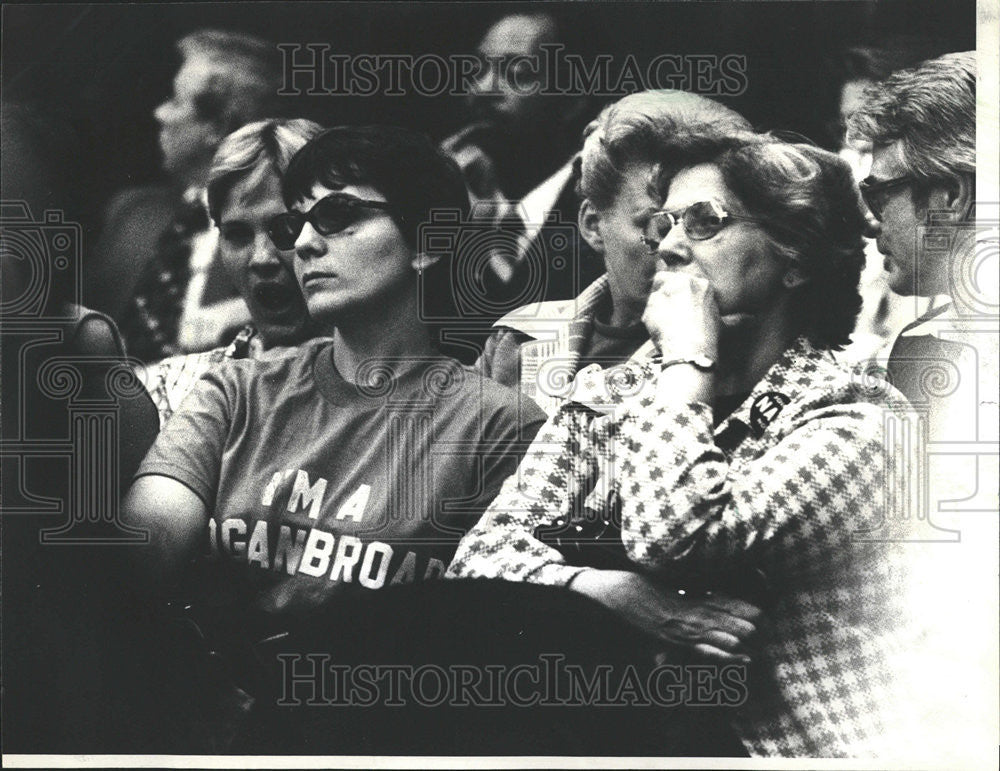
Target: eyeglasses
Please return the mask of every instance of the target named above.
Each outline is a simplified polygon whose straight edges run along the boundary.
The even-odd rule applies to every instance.
[[[859,183],[859,187],[862,198],[874,217],[878,220],[882,220],[885,201],[884,193],[888,190],[915,182],[915,178],[911,176],[904,176],[882,181],[878,181],[869,176]]]
[[[361,219],[361,210],[366,209],[391,210],[389,202],[364,200],[342,193],[332,193],[319,200],[308,212],[291,211],[276,215],[267,222],[267,233],[270,239],[279,250],[285,251],[292,250],[307,221],[318,233],[325,236],[339,232]]]
[[[661,210],[653,213],[640,239],[651,252],[657,252],[660,243],[676,225],[681,224],[687,236],[693,240],[706,240],[715,236],[733,220],[756,222],[760,220],[729,213],[715,200],[694,203],[679,212]]]

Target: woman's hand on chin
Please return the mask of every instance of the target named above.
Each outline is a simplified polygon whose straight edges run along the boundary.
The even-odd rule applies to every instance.
[[[652,289],[642,319],[665,361],[677,358],[703,356],[715,361],[717,356],[719,330],[721,323],[718,307],[712,287],[706,279],[685,273],[666,270],[660,270],[653,278]]]
[[[689,599],[673,590],[664,588],[638,573],[627,571],[588,569],[577,575],[570,584],[570,588],[603,604],[635,627],[665,643],[693,650],[707,659],[723,663],[748,661],[746,646],[756,631],[756,624],[761,614],[760,609],[742,600],[721,595],[697,599]]]

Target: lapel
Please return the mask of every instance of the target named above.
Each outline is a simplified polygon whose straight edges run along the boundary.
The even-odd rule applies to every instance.
[[[834,379],[833,373],[821,376],[819,368],[827,366],[826,353],[813,347],[806,337],[801,337],[785,350],[738,408],[716,426],[713,433],[717,445],[727,453],[739,446],[739,456],[748,454],[755,456],[760,442],[767,435],[769,427],[788,406],[803,401],[820,381]],[[748,436],[752,440],[743,442]]]
[[[575,302],[575,314],[568,320],[553,320],[552,332],[544,337],[540,335],[522,344],[519,349],[520,365],[520,387],[522,392],[530,396],[551,416],[558,410],[559,406],[572,392],[582,350],[589,340],[595,311],[609,294],[607,276],[602,276],[581,293]]]

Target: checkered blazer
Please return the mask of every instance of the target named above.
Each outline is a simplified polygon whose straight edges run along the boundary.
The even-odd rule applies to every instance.
[[[782,354],[745,401],[714,429],[712,408],[703,403],[673,404],[656,391],[658,372],[641,349],[632,361],[610,373],[591,365],[578,373],[572,397],[542,428],[515,476],[509,478],[484,516],[462,541],[447,574],[453,578],[493,578],[566,586],[584,567],[568,565],[561,553],[533,537],[537,526],[568,518],[574,511],[620,509],[623,546],[637,569],[672,586],[749,567],[768,577],[771,604],[749,701],[734,712],[733,725],[752,756],[868,756],[885,754],[898,704],[907,697],[894,671],[893,655],[918,639],[903,608],[907,523],[895,515],[901,503],[890,461],[907,453],[887,451],[887,426],[910,416],[904,399],[882,381],[861,382],[801,338]]]

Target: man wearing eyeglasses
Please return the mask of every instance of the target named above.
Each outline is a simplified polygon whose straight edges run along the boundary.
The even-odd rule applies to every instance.
[[[957,758],[961,752],[973,752],[995,733],[995,680],[982,674],[996,671],[997,621],[993,594],[997,553],[997,408],[998,336],[995,318],[997,297],[995,234],[976,221],[976,52],[951,53],[897,72],[867,91],[865,103],[850,121],[850,132],[873,143],[872,174],[861,183],[861,194],[878,223],[877,240],[892,291],[907,297],[934,297],[931,309],[901,331],[886,362],[889,378],[928,420],[927,465],[919,470],[926,508],[915,513],[924,526],[922,540],[939,543],[911,544],[912,549],[926,549],[927,577],[921,577],[920,613],[934,619],[935,635],[924,647],[934,658],[920,665],[922,687],[938,700],[935,716],[922,727],[939,735],[934,741],[950,765],[972,765]],[[990,596],[978,596],[986,585]]]
[[[893,346],[888,368],[895,385],[915,403],[927,399],[921,392],[920,369],[908,363],[917,359],[947,356],[930,329],[922,328],[930,319],[957,315],[952,301],[964,252],[972,249],[973,229],[963,230],[960,225],[973,222],[975,202],[975,53],[951,53],[896,73],[868,91],[866,101],[850,122],[850,132],[873,143],[873,160],[870,176],[860,183],[861,194],[878,223],[876,244],[883,257],[889,287],[898,295],[935,298],[930,310],[904,329]],[[940,248],[942,235],[952,241],[951,248]],[[925,338],[918,344],[905,339],[919,336]]]

